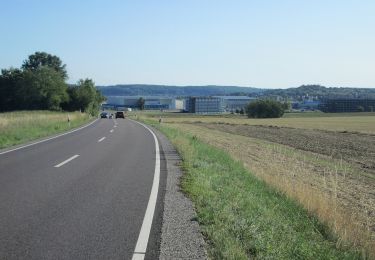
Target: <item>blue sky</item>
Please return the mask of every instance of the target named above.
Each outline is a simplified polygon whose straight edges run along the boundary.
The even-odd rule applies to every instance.
[[[318,84],[341,87],[375,87],[375,1],[365,0],[243,0],[188,0],[154,1],[68,0],[63,1],[45,0],[0,0],[0,22],[1,26],[0,49],[0,68],[19,67],[27,56],[37,51],[45,51],[58,56],[67,64],[70,82],[75,82],[80,78],[91,78],[99,85],[141,83],[179,85],[233,85],[275,88],[295,87],[304,84]]]

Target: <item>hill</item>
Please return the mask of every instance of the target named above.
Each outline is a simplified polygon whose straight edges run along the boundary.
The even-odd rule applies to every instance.
[[[177,96],[201,96],[224,95],[255,95],[260,93],[265,90],[249,87],[225,86],[185,86],[181,87],[177,86],[158,85],[134,84],[132,85],[126,85],[104,86],[97,86],[103,95],[108,96]]]
[[[367,98],[371,99],[375,98],[375,88],[343,88],[333,87],[329,88],[319,85],[303,85],[297,88],[279,89],[272,89],[264,91],[263,94],[265,96],[271,96],[276,95],[295,100],[301,100],[307,97],[313,98],[315,100],[319,100],[331,98],[356,98],[363,99]]]

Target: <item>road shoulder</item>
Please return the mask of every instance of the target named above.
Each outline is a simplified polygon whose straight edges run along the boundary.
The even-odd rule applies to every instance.
[[[158,131],[153,129],[159,140],[161,148],[164,154],[166,169],[167,167],[167,181],[165,189],[164,206],[162,229],[160,248],[160,259],[206,259],[205,244],[203,237],[200,231],[198,222],[196,220],[196,214],[192,203],[180,189],[180,178],[182,177],[183,173],[179,166],[181,163],[181,159],[174,147],[166,137]]]
[[[160,248],[160,259],[206,259],[205,244],[203,237],[200,231],[198,222],[196,220],[196,214],[192,203],[180,189],[180,178],[182,177],[183,173],[179,166],[181,163],[181,159],[174,147],[166,137],[158,131],[154,129],[154,131],[159,140],[165,158],[167,170],[167,183],[165,188],[164,207],[162,229]]]

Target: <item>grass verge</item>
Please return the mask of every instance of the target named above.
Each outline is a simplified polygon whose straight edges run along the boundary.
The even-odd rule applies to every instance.
[[[71,113],[64,112],[42,111],[18,111],[16,112],[12,112],[0,113],[0,149],[23,143],[40,138],[59,133],[75,128],[88,122],[91,120],[87,114],[76,112]],[[68,124],[68,115],[70,120]]]
[[[186,173],[182,181],[182,188],[190,196],[196,208],[198,221],[209,245],[207,249],[210,257],[214,259],[246,259],[250,258],[267,259],[361,259],[361,254],[347,247],[337,247],[337,239],[330,233],[328,228],[296,202],[277,191],[258,179],[246,170],[242,164],[233,160],[226,152],[201,142],[197,137],[169,127],[156,125],[153,121],[146,121],[150,124],[160,129],[175,145],[183,160],[183,168]]]

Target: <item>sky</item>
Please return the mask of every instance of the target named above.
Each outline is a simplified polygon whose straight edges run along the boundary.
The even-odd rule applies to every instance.
[[[280,88],[297,87],[303,84],[319,84],[330,87],[375,87],[375,0],[198,0],[117,0],[60,0],[0,0],[0,68],[19,67],[27,57],[37,51],[44,51],[58,56],[67,66],[70,83],[75,83],[81,78],[91,78],[99,85],[126,84],[204,85],[231,85],[267,88]]]

